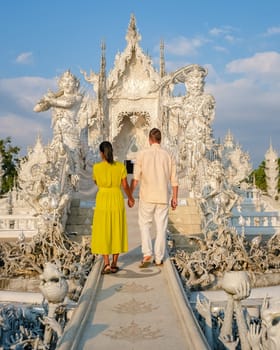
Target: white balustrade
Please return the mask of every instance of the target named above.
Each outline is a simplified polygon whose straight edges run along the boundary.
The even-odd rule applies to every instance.
[[[30,215],[0,215],[0,238],[5,238],[18,237],[22,232],[26,237],[30,237],[34,235],[38,232],[38,218]]]
[[[279,230],[280,230],[280,217],[278,212],[250,212],[246,213],[242,212],[238,214],[235,213],[231,218],[231,225],[236,228],[237,232],[242,232],[243,227],[245,234],[273,234]],[[242,216],[242,222],[240,219]]]

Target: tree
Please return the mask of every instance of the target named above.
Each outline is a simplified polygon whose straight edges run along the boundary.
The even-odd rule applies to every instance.
[[[254,176],[255,180],[255,185],[260,189],[263,191],[266,191],[267,189],[266,179],[265,170],[265,161],[262,161],[258,168],[253,171],[252,174]]]
[[[251,183],[253,183],[255,177],[255,183],[257,187],[263,191],[267,191],[266,177],[265,172],[265,161],[262,161],[262,162],[257,169],[253,170],[254,171],[250,174],[249,181]],[[278,184],[278,190],[280,193],[280,158],[278,158],[279,177]]]
[[[17,177],[17,169],[20,161],[18,157],[17,156],[20,150],[21,149],[17,146],[12,146],[11,138],[7,137],[6,139],[0,139],[0,153],[2,157],[2,164],[0,164],[0,166],[2,165],[3,174],[2,181],[2,185],[0,189],[0,193],[5,193],[12,189],[15,181]]]

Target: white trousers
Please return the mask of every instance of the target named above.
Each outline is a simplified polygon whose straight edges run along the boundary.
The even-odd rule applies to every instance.
[[[139,200],[139,204],[138,221],[141,234],[142,250],[143,256],[153,256],[153,250],[151,234],[151,229],[154,220],[156,230],[156,234],[154,246],[154,256],[156,263],[160,263],[164,257],[166,246],[166,233],[168,222],[168,204],[164,204],[150,203]]]

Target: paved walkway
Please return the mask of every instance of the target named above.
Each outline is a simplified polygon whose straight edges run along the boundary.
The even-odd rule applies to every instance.
[[[140,235],[137,220],[137,203],[133,209],[127,208],[129,239],[129,252],[120,256],[119,261],[120,270],[117,274],[100,275],[103,264],[101,257],[97,261],[95,268],[89,277],[79,304],[79,311],[75,312],[58,348],[62,350],[69,349],[82,350],[105,350],[112,349],[116,350],[171,349],[181,350],[186,349],[196,349],[200,350],[208,348],[197,329],[189,310],[187,310],[182,291],[178,285],[172,264],[168,258],[162,267],[152,266],[141,270],[138,265],[142,257],[140,245]]]

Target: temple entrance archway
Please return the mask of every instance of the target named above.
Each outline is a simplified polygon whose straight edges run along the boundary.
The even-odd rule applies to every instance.
[[[134,161],[136,157],[136,153],[148,145],[148,135],[150,123],[150,115],[145,112],[123,112],[118,115],[118,128],[119,132],[113,139],[112,143],[114,150],[115,157],[120,161]]]

